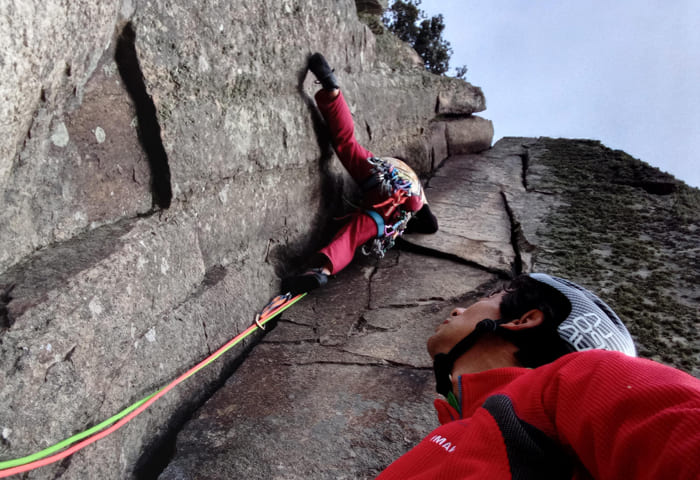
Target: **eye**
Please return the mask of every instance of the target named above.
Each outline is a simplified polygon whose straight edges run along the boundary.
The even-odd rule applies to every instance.
[[[450,315],[454,317],[454,316],[458,316],[463,313],[465,309],[461,308],[454,308],[450,314]]]

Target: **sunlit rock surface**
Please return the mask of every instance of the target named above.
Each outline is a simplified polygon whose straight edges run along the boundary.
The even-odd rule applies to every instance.
[[[348,212],[357,192],[337,161],[312,97],[318,87],[305,70],[307,55],[320,49],[333,65],[354,116],[357,138],[375,153],[402,157],[425,177],[428,196],[442,227],[436,235],[409,237],[380,262],[360,257],[324,290],[313,294],[284,314],[277,329],[247,355],[259,333],[178,387],[122,429],[66,460],[27,474],[29,479],[138,478],[196,478],[198,465],[226,478],[370,478],[436,426],[430,403],[434,388],[424,340],[455,305],[463,305],[519,271],[542,270],[565,276],[595,289],[619,311],[638,341],[640,353],[698,374],[698,191],[625,155],[590,141],[509,138],[492,145],[491,121],[476,116],[486,105],[481,89],[459,80],[428,75],[413,50],[377,28],[376,11],[384,2],[362,2],[360,18],[352,1],[172,2],[118,2],[17,2],[0,7],[0,91],[4,98],[0,162],[0,461],[34,453],[96,424],[162,387],[252,323],[256,312],[278,291],[279,277],[295,269],[335,231],[332,218]],[[268,450],[273,436],[280,450]]]

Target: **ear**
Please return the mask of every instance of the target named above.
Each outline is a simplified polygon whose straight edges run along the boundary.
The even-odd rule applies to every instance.
[[[504,328],[513,331],[523,330],[528,328],[532,328],[541,325],[544,320],[544,316],[543,312],[537,309],[534,309],[529,311],[517,319],[501,325]]]

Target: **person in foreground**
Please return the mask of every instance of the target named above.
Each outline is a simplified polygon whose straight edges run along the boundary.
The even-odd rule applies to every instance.
[[[353,213],[327,246],[320,250],[310,269],[301,274],[284,278],[282,282],[282,291],[294,294],[303,293],[327,284],[329,275],[337,273],[348,265],[360,246],[364,254],[373,254],[382,257],[402,233],[435,233],[438,229],[437,219],[430,210],[424,191],[416,173],[400,159],[391,157],[377,157],[358,143],[355,137],[353,120],[333,71],[322,54],[316,53],[310,57],[308,67],[322,87],[315,95],[316,103],[328,127],[334,148],[341,163],[363,191],[364,206]]]
[[[505,289],[466,308],[456,308],[426,343],[433,359],[438,391],[447,398],[434,400],[441,426],[379,475],[378,479],[660,479],[700,479],[700,380],[678,370],[637,357],[632,339],[617,315],[595,295],[572,282],[543,274],[517,276]]]

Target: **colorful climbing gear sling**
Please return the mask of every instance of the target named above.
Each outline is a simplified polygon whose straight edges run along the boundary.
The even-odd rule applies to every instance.
[[[0,461],[0,478],[4,478],[54,463],[67,457],[115,431],[137,416],[169,391],[182,382],[213,362],[230,349],[259,328],[264,330],[264,326],[285,310],[305,296],[305,293],[293,297],[289,293],[275,297],[256,317],[255,322],[202,361],[161,389],[142,399],[113,416],[87,430],[34,454],[12,460]]]
[[[379,188],[382,193],[387,196],[391,196],[398,191],[402,191],[407,195],[411,195],[412,183],[410,178],[400,170],[393,164],[399,159],[387,158],[387,159],[375,157],[371,157],[366,160],[371,164],[370,175],[366,181],[360,186],[364,193],[374,188]]]
[[[365,192],[374,188],[378,188],[382,194],[389,198],[364,211],[368,215],[377,223],[377,237],[367,242],[362,248],[362,254],[367,255],[372,255],[382,258],[389,249],[393,247],[397,238],[402,235],[411,217],[411,213],[401,208],[410,195],[422,195],[422,188],[419,181],[412,170],[399,159],[370,157],[367,161],[372,165],[370,177],[360,186]],[[375,210],[386,206],[383,217]],[[392,223],[387,224],[383,218],[390,218]]]

